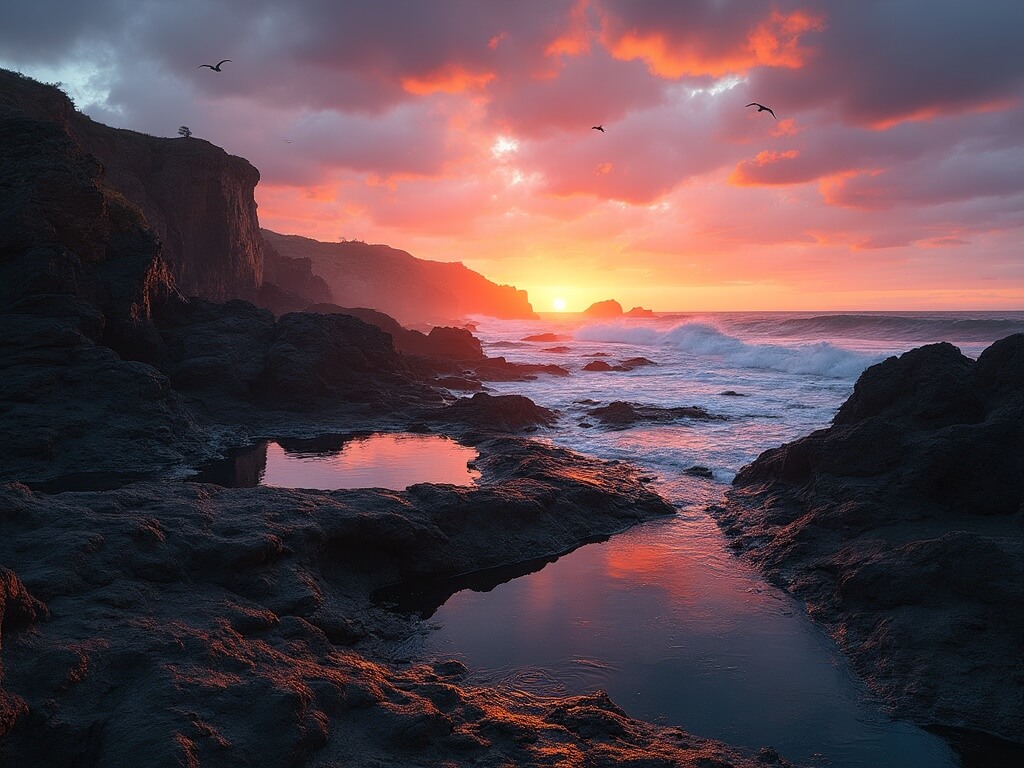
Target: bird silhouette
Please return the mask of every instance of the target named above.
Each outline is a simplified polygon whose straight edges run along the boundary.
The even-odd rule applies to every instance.
[[[602,132],[604,134],[605,130],[602,125],[595,125],[597,126],[592,126],[591,130],[596,130]]]
[[[226,59],[222,60],[215,65],[211,65],[207,64],[200,65],[196,68],[209,68],[213,71],[220,72],[222,71],[221,66],[224,63],[231,62],[232,60]]]
[[[770,108],[755,102],[753,102],[746,105],[746,107],[755,106],[759,107],[758,108],[757,112],[768,111],[777,121],[777,117],[772,109]]]
[[[292,140],[282,137],[282,140],[286,143],[291,144],[292,142]]]

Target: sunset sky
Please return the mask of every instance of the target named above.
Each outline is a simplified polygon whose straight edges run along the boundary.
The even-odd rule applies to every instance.
[[[571,311],[606,297],[659,310],[770,309],[1022,309],[1024,300],[1024,8],[1023,0],[850,0],[846,2],[731,0],[492,0],[333,2],[329,0],[176,0],[172,2],[5,0],[0,8],[0,65],[65,87],[83,111],[107,124],[173,137],[180,125],[254,163],[263,175],[256,192],[262,225],[280,232],[385,243],[424,258],[463,262],[494,280],[524,287],[541,312],[562,297]],[[773,107],[779,119],[743,106],[752,100]],[[231,58],[221,74],[195,66]]]

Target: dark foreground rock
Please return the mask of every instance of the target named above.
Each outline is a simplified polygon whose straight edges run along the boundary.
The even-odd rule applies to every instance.
[[[829,628],[870,685],[901,715],[926,725],[980,731],[1024,743],[1024,493],[1024,335],[1014,335],[993,344],[974,362],[946,343],[922,347],[867,369],[829,428],[765,453],[738,474],[725,506],[711,509],[737,546],[774,578],[806,601],[811,615]]]
[[[427,411],[422,414],[424,419],[467,426],[483,432],[504,433],[514,433],[552,425],[557,417],[557,413],[534,403],[527,397],[519,395],[501,395],[493,396],[487,393],[480,392],[469,398],[461,398],[444,409]]]
[[[723,416],[712,414],[700,407],[662,407],[634,404],[622,401],[614,401],[609,405],[589,410],[587,414],[609,427],[625,428],[641,422],[653,423],[685,420],[711,421],[724,420]]]
[[[626,469],[510,438],[482,447],[485,487],[415,486],[406,492],[364,491],[318,492],[266,488],[234,489],[190,483],[141,483],[111,492],[41,496],[16,483],[0,487],[0,563],[0,636],[4,674],[0,686],[0,760],[9,765],[172,766],[317,765],[422,765],[452,762],[482,765],[568,765],[754,766],[758,763],[714,743],[631,719],[602,693],[553,700],[469,685],[459,662],[408,666],[386,662],[391,649],[418,624],[372,604],[372,589],[397,580],[447,575],[569,548],[598,531],[608,533],[672,510]]]

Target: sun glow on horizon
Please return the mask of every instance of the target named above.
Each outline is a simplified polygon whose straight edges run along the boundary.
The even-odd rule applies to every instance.
[[[565,312],[567,304],[565,299],[561,297],[555,297],[552,302],[553,309],[557,312]]]

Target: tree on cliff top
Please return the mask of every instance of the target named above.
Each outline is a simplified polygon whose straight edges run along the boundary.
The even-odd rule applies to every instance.
[[[182,138],[187,138],[191,137],[192,133],[188,126],[182,125],[184,126],[179,127],[178,132],[179,136],[184,137]]]

